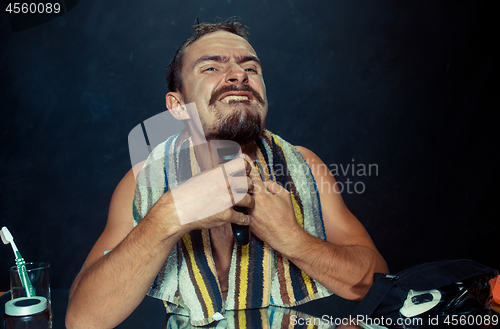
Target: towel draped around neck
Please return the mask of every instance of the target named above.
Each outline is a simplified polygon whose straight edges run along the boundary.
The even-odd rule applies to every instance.
[[[223,300],[211,248],[209,230],[192,230],[178,241],[152,285],[148,294],[164,301],[167,312],[188,315],[193,326],[202,326],[221,319],[226,310],[238,310],[260,308],[271,305],[285,307],[294,306],[333,294],[253,234],[249,244],[242,247],[234,243],[229,274],[227,299]],[[313,236],[326,240],[317,186],[309,167],[298,150],[280,137],[265,130],[257,144],[256,160],[265,180],[273,180],[290,192],[296,219],[301,226]],[[190,139],[186,139],[179,145],[179,135],[174,135],[158,146],[152,151],[139,175],[133,205],[134,225],[138,224],[160,197],[166,192],[200,172]]]

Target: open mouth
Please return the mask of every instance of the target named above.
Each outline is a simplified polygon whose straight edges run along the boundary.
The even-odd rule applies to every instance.
[[[231,104],[238,103],[249,104],[254,100],[261,104],[265,103],[264,99],[251,87],[247,85],[244,85],[239,88],[234,85],[228,85],[220,88],[214,91],[211,96],[209,101],[209,105],[214,105],[218,101],[225,104]]]
[[[244,95],[240,96],[234,95],[228,95],[220,100],[222,103],[226,104],[238,102],[245,102],[245,103],[249,102],[249,97]]]

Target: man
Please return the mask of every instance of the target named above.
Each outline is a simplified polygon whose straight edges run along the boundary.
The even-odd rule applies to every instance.
[[[92,249],[72,288],[66,321],[68,328],[103,328],[114,327],[126,318],[140,303],[148,291],[157,296],[165,296],[167,310],[174,310],[200,317],[195,308],[199,306],[202,318],[193,323],[199,325],[218,320],[225,309],[236,309],[270,305],[289,306],[334,293],[347,299],[361,300],[371,286],[374,272],[387,272],[387,267],[364,228],[345,206],[329,171],[324,170],[325,164],[312,152],[302,147],[294,147],[264,129],[268,106],[261,65],[256,53],[247,40],[248,33],[243,25],[230,21],[222,23],[197,25],[193,36],[184,43],[169,68],[169,92],[166,96],[166,106],[175,118],[186,121],[191,128],[193,141],[205,138],[209,140],[231,139],[239,143],[245,156],[246,175],[244,196],[235,205],[248,208],[248,215],[236,211],[231,207],[202,219],[181,223],[180,214],[193,213],[210,205],[198,196],[209,196],[229,187],[207,184],[216,170],[208,170],[199,175],[193,172],[190,179],[174,191],[183,198],[174,200],[172,189],[159,195],[147,206],[141,207],[151,190],[138,188],[132,169],[120,182],[112,196],[106,228]],[[230,223],[249,226],[253,237],[248,247],[235,246]],[[258,254],[267,257],[261,273],[247,264]],[[196,123],[186,104],[195,103],[202,129],[196,129]],[[284,178],[275,170],[277,161],[284,164],[289,175]],[[200,257],[207,263],[205,272],[195,267]],[[292,165],[305,159],[311,170],[300,172],[305,167]],[[267,282],[260,286],[250,278],[249,273]],[[230,278],[244,272],[245,284]],[[300,179],[309,175],[305,189],[300,186]],[[229,176],[233,175],[231,161],[226,168]],[[196,244],[200,245],[201,253],[195,255]],[[213,280],[206,280],[211,273],[215,273]],[[193,284],[191,295],[186,286]],[[290,192],[281,186],[289,184]],[[303,292],[294,292],[297,285]],[[260,296],[256,304],[252,297]],[[259,168],[253,163],[260,159]],[[196,136],[201,130],[205,136]]]

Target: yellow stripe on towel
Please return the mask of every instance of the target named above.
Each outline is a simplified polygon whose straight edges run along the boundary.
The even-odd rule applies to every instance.
[[[290,304],[293,304],[296,300],[292,285],[291,284],[290,268],[289,261],[287,258],[284,257],[282,258],[283,262],[285,279],[286,283],[286,287],[287,293],[290,299]]]
[[[210,243],[210,239],[209,230],[204,229],[201,233],[202,233],[203,244],[204,248],[204,253],[207,260],[208,265],[216,280],[220,291],[220,284],[215,265],[211,252]]]
[[[270,300],[271,273],[270,268],[271,270],[271,254],[272,252],[268,244],[264,242],[264,247],[263,245],[264,250],[263,261],[262,267],[263,265],[263,300],[266,301]]]
[[[239,309],[243,309],[246,308],[247,291],[248,283],[248,276],[249,254],[249,249],[250,243],[241,247],[240,273],[240,280],[239,284],[240,286],[238,298]]]
[[[247,328],[246,318],[246,314],[245,310],[239,310],[238,313],[238,328],[243,328],[241,329]]]
[[[304,224],[302,212],[298,203],[293,193],[291,193],[292,204],[293,206],[295,217],[297,220],[297,221],[302,228],[304,228]]]
[[[203,298],[206,304],[208,315],[210,316],[214,314],[214,308],[202,275],[196,263],[194,255],[191,237],[189,234],[183,235],[183,241],[188,251],[191,262],[193,269],[193,274],[194,272],[196,282],[199,288]]]
[[[301,271],[302,276],[306,285],[307,290],[309,295],[310,295],[314,294],[314,290],[312,286],[312,283],[310,278],[305,272]]]

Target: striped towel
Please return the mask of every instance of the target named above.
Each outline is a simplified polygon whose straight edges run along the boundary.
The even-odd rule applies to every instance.
[[[209,230],[194,230],[183,237],[172,250],[159,274],[154,281],[148,295],[164,300],[167,312],[188,315],[193,326],[202,326],[221,319],[226,310],[238,310],[260,308],[272,305],[286,307],[294,306],[316,299],[332,295],[332,293],[258,238],[252,235],[250,243],[244,246],[234,244],[229,275],[227,299],[223,301],[211,249]],[[256,158],[264,180],[273,180],[290,192],[297,222],[310,234],[324,240],[326,239],[317,187],[309,167],[300,153],[296,148],[278,136],[266,130],[258,142]],[[157,200],[167,191],[200,172],[190,139],[180,142],[183,138],[177,134],[155,148],[150,155],[139,175],[133,205],[134,225],[138,224]]]

